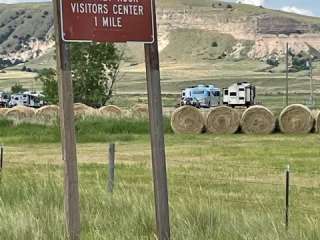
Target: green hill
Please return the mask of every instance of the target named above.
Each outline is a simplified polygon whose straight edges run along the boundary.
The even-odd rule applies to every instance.
[[[31,3],[29,4],[13,4],[15,5],[0,4],[0,54],[4,55],[24,50],[30,50],[28,44],[29,43],[34,40],[46,41],[49,37],[53,22],[52,9],[50,4],[46,3],[43,4],[39,3],[35,4]]]

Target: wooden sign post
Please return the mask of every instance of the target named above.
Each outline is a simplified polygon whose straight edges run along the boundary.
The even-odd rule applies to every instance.
[[[80,240],[80,221],[79,198],[78,177],[77,162],[76,149],[73,102],[73,92],[71,72],[68,47],[66,43],[62,41],[60,10],[59,0],[53,0],[54,10],[54,21],[55,29],[56,49],[57,67],[59,91],[60,119],[60,123],[62,147],[62,158],[64,162],[64,197],[65,209],[67,229],[70,240]]]
[[[162,104],[160,84],[159,55],[158,50],[156,16],[155,0],[132,0],[128,1],[116,0],[54,0],[55,23],[57,55],[57,66],[59,81],[59,90],[61,114],[61,128],[63,147],[63,158],[65,162],[65,204],[68,232],[71,240],[78,240],[80,236],[80,223],[77,166],[74,123],[72,83],[68,51],[66,42],[92,41],[99,42],[127,42],[132,41],[145,43],[145,50],[149,108],[150,128],[152,155],[156,219],[158,240],[170,240],[170,235],[167,179],[163,125]]]
[[[169,212],[168,199],[167,178],[166,169],[165,146],[164,142],[163,123],[162,100],[161,96],[160,73],[159,58],[157,34],[156,12],[155,5],[155,0],[153,0],[153,13],[154,35],[154,42],[150,44],[145,44],[145,52],[146,72],[148,96],[148,105],[149,113],[150,131],[152,155],[153,178],[154,184],[155,207],[156,211],[157,235],[159,240],[170,240],[170,235]]]

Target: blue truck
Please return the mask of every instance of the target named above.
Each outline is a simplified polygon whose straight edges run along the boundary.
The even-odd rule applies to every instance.
[[[214,107],[220,105],[220,102],[221,90],[213,85],[199,85],[195,86],[189,87],[183,90],[182,91],[181,99],[180,104],[181,106],[186,105],[190,105],[199,108],[207,108]]]

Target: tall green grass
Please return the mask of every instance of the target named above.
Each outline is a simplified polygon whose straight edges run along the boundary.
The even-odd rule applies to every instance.
[[[140,135],[147,135],[149,132],[149,124],[147,119],[133,119],[125,118],[119,119],[91,118],[87,118],[76,121],[75,127],[77,140],[79,143],[88,142],[98,142],[121,141],[130,141],[139,138]],[[48,125],[41,123],[25,123],[27,122],[15,123],[14,121],[6,119],[0,119],[0,140],[6,143],[52,143],[60,141],[60,131],[59,124],[55,123],[52,125]],[[172,133],[169,118],[164,118],[164,129],[165,133]]]
[[[262,199],[259,204],[255,201],[244,203],[240,201],[229,202],[226,198],[233,198],[236,193],[243,198],[248,198],[247,193],[244,189],[242,194],[230,189],[228,185],[221,185],[220,191],[215,191],[214,186],[202,185],[201,181],[195,182],[191,176],[196,173],[190,169],[178,168],[171,168],[169,174],[171,223],[172,239],[177,240],[276,240],[320,240],[320,220],[316,213],[311,214],[292,212],[290,216],[291,221],[289,231],[286,231],[283,222],[282,206],[272,200],[272,191],[269,201],[265,203]],[[82,239],[109,240],[128,240],[155,239],[155,227],[151,173],[150,169],[143,165],[136,165],[132,166],[118,165],[117,169],[115,190],[113,196],[106,191],[107,166],[92,164],[80,166],[80,185],[81,229]],[[66,239],[64,220],[63,193],[63,169],[59,167],[40,165],[12,165],[3,172],[0,187],[0,239],[13,240],[21,239],[28,240],[42,239],[51,240],[61,240]],[[175,180],[184,177],[184,183]],[[224,193],[226,200],[222,197],[219,193]]]

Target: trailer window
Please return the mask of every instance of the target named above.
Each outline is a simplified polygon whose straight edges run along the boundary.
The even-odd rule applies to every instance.
[[[192,93],[196,95],[203,95],[204,93],[204,91],[193,91]]]
[[[245,100],[245,98],[244,97],[240,97],[239,100]]]
[[[237,93],[235,92],[230,92],[230,96],[237,96]]]
[[[239,91],[245,91],[245,89],[243,88],[239,88]]]
[[[224,92],[225,95],[228,95],[228,89],[225,89]]]

